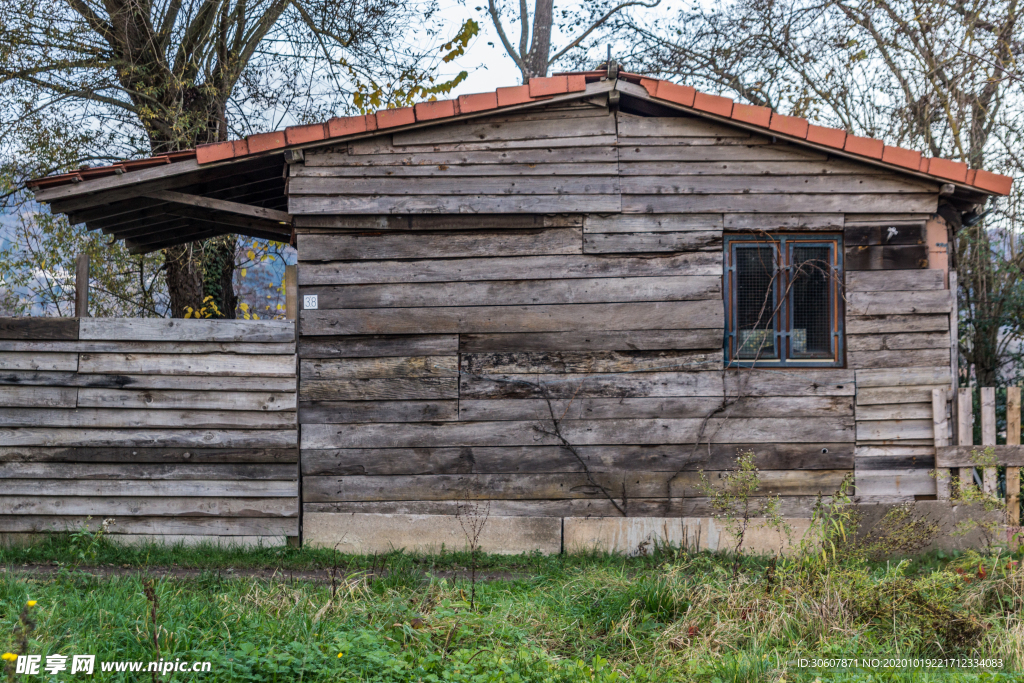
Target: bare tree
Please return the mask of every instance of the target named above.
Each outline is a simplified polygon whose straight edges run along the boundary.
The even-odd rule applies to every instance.
[[[297,123],[326,118],[353,105],[354,94],[384,105],[414,93],[443,92],[459,81],[433,82],[430,78],[441,57],[434,49],[418,47],[409,37],[417,29],[435,36],[433,0],[21,0],[9,0],[0,7],[0,179],[0,196],[7,206],[25,199],[18,189],[26,178],[97,161],[181,150],[243,134],[279,127],[286,117]],[[186,306],[198,309],[207,295],[224,315],[234,317],[232,283],[235,255],[235,238],[225,237],[166,250],[165,266],[172,312],[179,316]]]
[[[1017,0],[943,2],[939,0],[783,0],[775,2],[740,0],[732,4],[678,11],[673,20],[643,23],[628,16],[617,17],[612,28],[633,35],[632,68],[737,95],[742,99],[896,144],[1014,176],[1024,175],[1024,160],[1018,154],[1024,111],[1021,80],[1014,69],[1024,46],[1020,38]],[[987,219],[959,226],[961,215],[980,215],[986,207],[956,202],[944,216],[957,230],[954,258],[959,273],[961,309],[961,350],[968,368],[981,384],[994,384],[1008,348],[1022,339],[1024,315],[1024,258],[1014,239],[1019,230],[1019,189],[1010,199],[997,202]]]
[[[520,70],[524,84],[529,82],[530,78],[546,76],[550,66],[584,43],[584,41],[625,9],[636,6],[651,8],[659,4],[660,0],[643,1],[636,0],[614,3],[603,0],[579,4],[571,9],[555,10],[554,0],[534,0],[534,9],[530,11],[526,0],[519,0],[518,7],[514,12],[497,0],[488,0],[487,11],[504,48]],[[554,49],[552,55],[552,33],[557,27],[574,34],[565,45]],[[509,37],[509,27],[518,22],[520,32],[518,45],[513,45]]]

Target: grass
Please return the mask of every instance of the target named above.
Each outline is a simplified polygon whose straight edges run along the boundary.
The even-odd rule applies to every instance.
[[[477,609],[468,607],[467,553],[415,556],[399,552],[374,557],[344,556],[316,549],[125,548],[81,536],[54,536],[35,546],[0,548],[0,651],[19,650],[16,634],[23,613],[35,623],[26,648],[32,654],[96,654],[99,661],[176,659],[211,662],[211,674],[170,673],[158,680],[249,681],[485,682],[736,681],[1016,681],[1024,666],[1024,573],[1006,556],[932,555],[909,561],[873,563],[809,558],[790,563],[766,557],[743,557],[736,578],[733,557],[663,548],[641,559],[607,555],[479,557],[486,580],[477,585]],[[845,668],[816,670],[797,666],[799,657],[973,657],[1001,658],[1003,665],[979,670]],[[303,571],[304,580],[232,576],[251,569]],[[147,569],[158,566],[196,570],[192,576],[147,577]],[[93,680],[153,680],[151,674],[97,673]],[[97,579],[84,566],[118,567],[120,574]],[[22,564],[51,563],[51,575],[26,573]],[[65,672],[56,680],[79,680]]]

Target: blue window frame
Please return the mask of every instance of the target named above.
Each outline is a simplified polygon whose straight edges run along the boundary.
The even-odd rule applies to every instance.
[[[775,234],[768,236],[738,235],[725,237],[725,300],[726,316],[725,361],[732,366],[838,367],[844,365],[842,280],[842,237],[837,235],[797,235]]]

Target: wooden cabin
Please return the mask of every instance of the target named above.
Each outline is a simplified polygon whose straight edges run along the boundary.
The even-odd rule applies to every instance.
[[[766,495],[780,495],[784,517],[807,519],[818,494],[829,495],[851,474],[860,500],[907,501],[935,496],[932,389],[956,387],[956,274],[946,248],[963,219],[1010,190],[1011,179],[673,84],[624,73],[588,72],[534,79],[526,85],[258,135],[185,152],[34,181],[38,200],[143,252],[228,232],[294,241],[299,258],[299,404],[303,542],[354,550],[461,546],[466,515],[488,516],[484,537],[489,549],[558,551],[587,545],[627,548],[644,539],[718,538],[700,472],[713,484],[734,467],[738,452],[754,452]]]

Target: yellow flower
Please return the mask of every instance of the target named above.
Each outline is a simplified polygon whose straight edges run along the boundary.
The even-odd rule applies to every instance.
[[[17,660],[18,656],[14,653],[6,652],[0,658],[6,661],[13,661]]]
[[[339,652],[337,656],[338,658],[342,658],[344,653],[340,652]]]
[[[37,603],[37,601],[35,600],[30,600],[27,602],[27,606],[32,607],[34,607]]]

